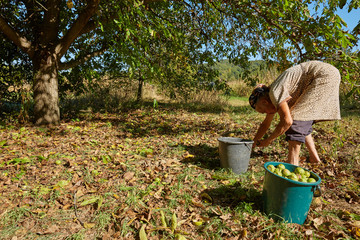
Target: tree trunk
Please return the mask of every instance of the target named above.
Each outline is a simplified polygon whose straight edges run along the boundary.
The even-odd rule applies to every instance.
[[[138,81],[138,87],[137,98],[137,102],[140,102],[142,99],[142,95],[144,80],[144,79],[140,74]]]
[[[58,77],[57,60],[56,55],[51,52],[52,51],[42,50],[37,53],[33,59],[34,73],[34,109],[35,125],[58,125],[60,121],[59,96],[58,98]]]

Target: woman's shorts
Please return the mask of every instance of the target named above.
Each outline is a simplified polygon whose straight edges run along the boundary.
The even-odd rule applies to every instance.
[[[293,123],[289,129],[285,132],[287,142],[288,141],[297,141],[303,143],[305,143],[305,137],[312,133],[312,126],[314,122],[315,121],[298,121],[294,120]]]

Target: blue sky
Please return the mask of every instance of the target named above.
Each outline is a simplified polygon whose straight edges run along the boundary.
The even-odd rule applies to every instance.
[[[342,8],[344,9],[340,9],[335,13],[338,15],[346,22],[347,26],[348,27],[343,27],[346,29],[344,30],[349,30],[349,33],[352,33],[352,30],[356,27],[360,20],[360,9],[352,9],[352,11],[348,12],[348,5],[346,5]],[[314,3],[309,5],[309,9],[312,16],[314,14],[320,14],[321,16],[322,10],[322,6],[315,12],[313,7],[315,6]],[[356,46],[355,46],[354,50],[360,50],[360,41],[358,41],[358,45]]]
[[[349,13],[348,10],[348,5],[346,5],[342,8],[344,9],[340,9],[335,13],[338,15],[346,22],[347,27],[344,27],[345,30],[349,30],[349,33],[352,33],[353,29],[356,27],[360,20],[360,9],[352,9]],[[321,5],[320,4],[320,8],[315,12],[314,8],[315,4],[316,3],[313,3],[309,5],[310,14],[313,15],[321,15],[323,9]],[[360,50],[360,41],[359,39],[357,46],[354,47],[353,50]]]
[[[338,15],[346,22],[347,26],[348,27],[344,29],[347,29],[351,33],[354,28],[355,27],[356,27],[360,20],[360,9],[352,10],[349,14],[348,9],[346,5],[343,9],[339,9],[336,13]],[[356,45],[354,50],[360,50],[360,42],[357,47]],[[258,56],[254,58],[251,58],[251,60],[256,60],[260,58]],[[312,11],[312,9],[310,6],[310,12],[312,12],[311,14],[315,14]],[[321,13],[321,10],[318,10],[318,13]]]
[[[344,7],[344,8],[337,11],[336,14],[340,16],[347,24],[347,28],[344,29],[350,30],[348,31],[352,34],[352,30],[356,27],[360,20],[360,9],[353,10],[349,12],[347,7]],[[360,41],[358,41],[358,45],[356,46],[355,46],[354,50],[360,50]]]
[[[352,10],[349,14],[347,9],[344,8],[336,12],[343,20],[347,23],[348,27],[347,29],[351,31],[353,30],[355,26],[359,23],[360,19],[360,9]]]
[[[343,8],[336,11],[336,14],[340,16],[347,24],[349,26],[345,29],[347,29],[351,32],[358,23],[359,23],[360,19],[360,9],[352,9],[349,13],[348,10],[348,4],[346,4]],[[314,8],[316,4],[315,2],[314,2],[309,5],[310,14],[313,15],[321,15],[323,8],[323,4],[320,4],[319,8],[316,12]]]

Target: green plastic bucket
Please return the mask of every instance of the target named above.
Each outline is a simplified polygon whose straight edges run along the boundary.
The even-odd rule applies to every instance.
[[[287,163],[279,162],[268,162],[264,164],[265,172],[265,176],[263,190],[263,205],[265,213],[276,221],[282,221],[292,223],[296,223],[302,225],[305,221],[307,217],[313,197],[313,196],[317,197],[321,195],[320,187],[321,179],[318,175],[306,169],[317,182],[311,183],[305,183],[292,180],[276,175],[267,168],[269,164],[276,166],[280,164],[284,164],[285,168],[293,172],[298,166]]]

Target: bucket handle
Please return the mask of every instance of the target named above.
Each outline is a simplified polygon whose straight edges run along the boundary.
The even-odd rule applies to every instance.
[[[319,185],[317,185],[313,187],[313,193],[314,197],[320,197],[321,195],[321,189]]]
[[[244,143],[245,145],[249,150],[250,152],[252,150],[247,143]]]

